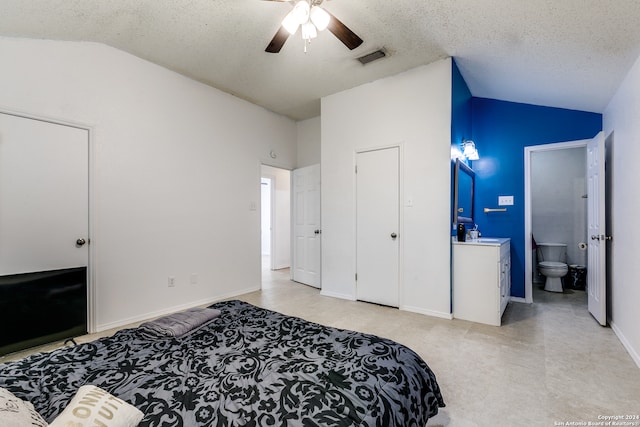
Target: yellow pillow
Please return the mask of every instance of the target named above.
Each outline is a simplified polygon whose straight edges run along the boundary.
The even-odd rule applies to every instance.
[[[96,386],[90,385],[86,385],[79,388],[75,396],[64,410],[50,425],[50,427],[85,427],[98,425],[108,427],[133,427],[137,426],[143,417],[143,413],[133,406],[116,397]]]

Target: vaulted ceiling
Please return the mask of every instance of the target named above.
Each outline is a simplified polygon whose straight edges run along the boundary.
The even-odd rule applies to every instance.
[[[266,53],[265,49],[294,3],[285,1],[238,0],[1,0],[0,5],[0,36],[100,42],[122,50],[297,120],[320,115],[320,98],[371,81],[450,56],[454,57],[474,96],[596,112],[602,112],[628,70],[640,53],[640,0],[326,0],[321,4],[365,41],[352,52],[327,30],[309,44],[306,54],[300,33],[290,37],[279,54]],[[387,57],[363,66],[356,58],[381,48],[387,52]]]

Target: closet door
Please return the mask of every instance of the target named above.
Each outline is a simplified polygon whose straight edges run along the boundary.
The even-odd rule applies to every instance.
[[[357,299],[364,301],[397,307],[399,303],[399,242],[402,236],[399,235],[399,147],[382,149],[357,153],[356,180],[356,220],[357,224],[356,273]]]
[[[0,276],[88,266],[88,167],[88,130],[74,127],[0,113]]]

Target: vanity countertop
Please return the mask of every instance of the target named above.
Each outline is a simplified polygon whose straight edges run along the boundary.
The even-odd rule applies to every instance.
[[[460,245],[468,245],[499,246],[510,241],[510,238],[501,238],[481,237],[477,239],[467,239],[466,241],[462,242],[457,241],[455,237],[453,237],[453,244]]]

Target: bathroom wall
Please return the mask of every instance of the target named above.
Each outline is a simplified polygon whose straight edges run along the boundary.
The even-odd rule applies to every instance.
[[[459,148],[463,139],[471,139],[472,125],[471,103],[472,97],[471,93],[454,60],[452,60],[452,100],[451,108],[452,112],[451,123],[451,140],[452,148]]]
[[[512,296],[524,298],[525,258],[532,251],[525,249],[524,234],[524,147],[552,143],[593,138],[602,128],[602,114],[554,108],[480,98],[472,98],[472,137],[479,151],[480,159],[471,163],[476,175],[476,222],[484,236],[508,237],[512,239],[511,249],[512,265]],[[483,207],[496,208],[499,195],[514,195],[514,205],[509,207],[506,213],[483,214]]]
[[[471,139],[472,135],[472,124],[471,105],[472,95],[454,60],[452,60],[452,83],[451,120],[451,153],[453,158],[455,152],[461,149],[461,143],[463,139]],[[455,159],[452,159],[451,166],[451,170],[452,184],[455,171]],[[451,187],[451,206],[454,207],[454,190],[453,185]],[[451,221],[453,224],[453,211],[451,208]],[[455,231],[453,227],[451,229],[451,235],[455,235]]]
[[[580,250],[578,246],[580,242],[586,242],[587,234],[587,211],[586,186],[586,149],[582,147],[566,149],[534,152],[531,155],[531,208],[532,234],[538,243],[545,242],[563,243],[567,244],[567,262],[571,264],[586,265],[586,250]]]

